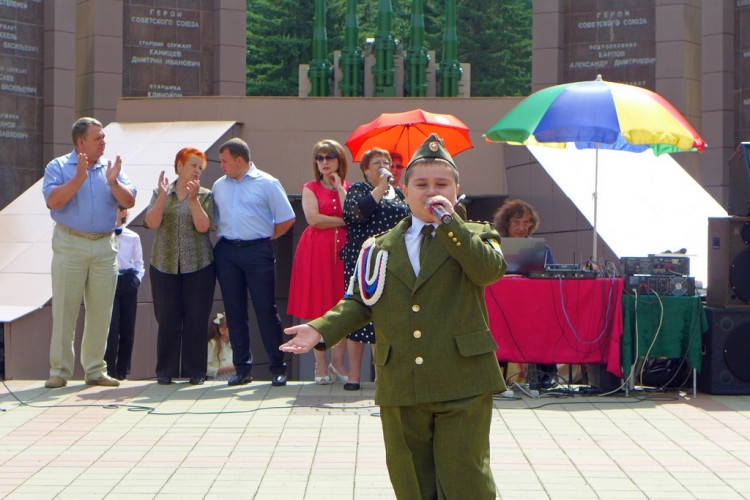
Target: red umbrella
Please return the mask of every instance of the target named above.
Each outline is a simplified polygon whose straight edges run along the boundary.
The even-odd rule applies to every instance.
[[[355,129],[346,141],[346,145],[352,153],[354,161],[359,161],[364,153],[373,147],[377,147],[390,151],[397,151],[402,154],[405,163],[409,161],[416,150],[431,133],[437,133],[443,140],[445,146],[451,155],[455,155],[465,150],[473,147],[469,135],[467,126],[453,115],[432,113],[419,109],[398,113],[383,113],[371,122],[361,125]]]

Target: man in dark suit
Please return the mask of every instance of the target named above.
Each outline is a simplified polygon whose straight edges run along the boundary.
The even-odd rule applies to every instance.
[[[403,175],[406,199],[413,214],[387,233],[365,242],[347,296],[332,310],[308,324],[289,328],[285,332],[297,335],[280,349],[295,353],[309,352],[322,338],[327,346],[336,345],[348,332],[372,321],[376,332],[375,364],[378,368],[375,402],[380,405],[389,474],[398,499],[470,498],[474,499],[495,498],[496,491],[489,463],[489,435],[493,404],[492,393],[506,390],[495,355],[496,345],[488,327],[488,317],[484,300],[484,287],[500,279],[507,268],[499,247],[499,235],[487,224],[465,222],[454,213],[459,187],[455,162],[434,133],[416,152]],[[453,219],[441,221],[440,210]]]

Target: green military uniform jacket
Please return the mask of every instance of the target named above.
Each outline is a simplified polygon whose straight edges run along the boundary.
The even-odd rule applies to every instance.
[[[503,276],[506,265],[499,246],[500,237],[489,224],[465,223],[455,216],[453,222],[438,227],[422,264],[419,276],[415,276],[406,249],[405,234],[411,223],[411,218],[405,219],[390,231],[376,238],[372,252],[388,252],[385,281],[379,300],[371,306],[364,304],[357,285],[352,296],[343,298],[330,312],[309,323],[320,332],[327,346],[334,346],[350,332],[372,321],[377,335],[374,361],[377,366],[376,403],[380,405],[409,405],[456,400],[506,389],[495,353],[497,347],[488,325],[488,315],[484,299],[484,287],[495,282]]]

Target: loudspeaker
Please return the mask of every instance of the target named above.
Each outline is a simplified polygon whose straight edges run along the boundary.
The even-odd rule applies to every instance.
[[[698,388],[703,392],[711,394],[721,394],[750,395],[750,310],[736,308],[732,309],[725,309],[706,307],[709,330],[702,335],[702,367],[697,379]]]
[[[740,142],[729,160],[728,204],[727,210],[729,214],[743,216],[750,216],[750,142]]]
[[[721,307],[750,306],[750,217],[708,218],[708,281],[706,302],[709,307]]]
[[[602,393],[607,393],[615,391],[621,388],[622,384],[622,380],[616,376],[608,372],[605,365],[597,364],[586,364],[586,371],[589,385],[600,390]]]

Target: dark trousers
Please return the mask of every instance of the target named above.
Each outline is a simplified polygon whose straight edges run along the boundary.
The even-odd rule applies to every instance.
[[[268,241],[260,241],[254,244],[241,246],[220,238],[214,250],[217,277],[222,292],[233,355],[233,361],[238,375],[245,375],[252,369],[253,359],[250,347],[250,337],[248,307],[248,291],[258,323],[262,341],[270,362],[269,369],[272,375],[285,374],[286,366],[284,355],[279,349],[284,335],[275,302],[275,259],[272,243]]]
[[[111,377],[119,379],[125,379],[129,369],[134,341],[137,306],[137,294],[140,281],[136,271],[128,271],[118,276],[107,343],[104,358],[107,365],[107,374]]]
[[[207,369],[207,334],[215,287],[215,270],[212,264],[200,270],[192,273],[169,274],[160,272],[150,265],[149,273],[151,281],[154,309],[158,325],[156,377],[205,378]]]

